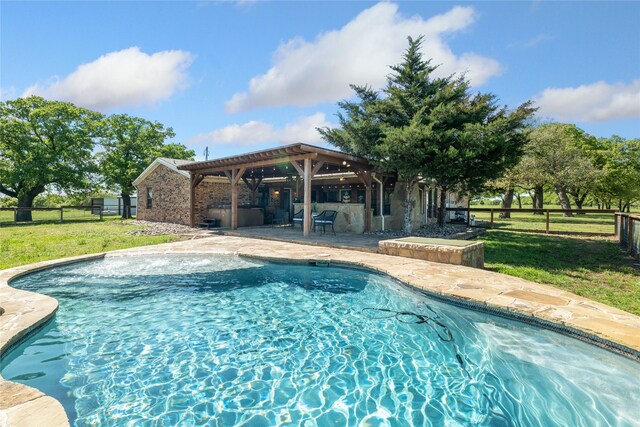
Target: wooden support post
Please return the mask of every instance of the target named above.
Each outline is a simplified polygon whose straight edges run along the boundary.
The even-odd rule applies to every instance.
[[[546,234],[549,234],[550,226],[550,216],[549,209],[547,209],[546,212]]]
[[[495,210],[491,209],[490,214],[490,226],[491,230],[493,228],[494,218],[494,211]]]
[[[236,230],[238,226],[238,189],[237,187],[238,183],[244,174],[246,168],[241,168],[237,169],[232,169],[230,174],[225,171],[225,174],[229,177],[230,175],[231,191],[231,229]]]
[[[236,183],[236,176],[238,171],[234,168],[231,173],[231,229],[236,231],[238,220],[238,191]]]
[[[365,231],[371,231],[372,226],[371,215],[372,189],[373,178],[370,171],[366,170],[362,170],[355,172],[361,181],[365,186],[365,217],[364,219]]]
[[[18,208],[14,209],[14,223],[17,224],[17,215],[18,209],[16,209]]]
[[[60,209],[60,223],[63,223],[63,209],[62,207],[58,208]]]
[[[365,230],[369,233],[372,229],[372,216],[371,212],[372,198],[372,183],[370,182],[366,184],[365,201]]]
[[[304,237],[309,237],[311,232],[312,225],[311,202],[311,191],[312,169],[311,159],[304,159],[304,206],[303,219]]]

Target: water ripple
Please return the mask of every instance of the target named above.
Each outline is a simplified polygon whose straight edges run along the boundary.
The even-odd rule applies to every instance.
[[[415,426],[472,425],[495,426],[638,426],[640,399],[637,363],[549,331],[431,301],[411,292],[386,279],[360,271],[304,266],[265,265],[232,257],[162,256],[137,258],[115,258],[53,269],[15,280],[14,286],[51,295],[61,302],[55,322],[12,351],[3,363],[1,375],[40,388],[61,401],[76,425],[192,425]]]

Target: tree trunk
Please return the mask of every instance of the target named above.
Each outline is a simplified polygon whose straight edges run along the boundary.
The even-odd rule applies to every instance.
[[[535,209],[543,209],[544,205],[544,190],[542,186],[541,186],[534,188],[533,207]],[[535,215],[542,215],[545,213],[541,212],[534,212]]]
[[[512,188],[508,188],[504,194],[502,200],[501,208],[504,209],[510,209],[512,206],[514,195],[514,189]],[[500,212],[500,218],[510,218],[510,212],[508,211],[503,211],[505,212]]]
[[[414,179],[407,179],[405,182],[405,195],[403,204],[404,208],[403,228],[403,232],[409,236],[412,232],[412,214],[414,201],[412,195],[412,193],[415,183]],[[381,212],[384,212],[384,206],[380,206]]]
[[[446,208],[446,203],[447,189],[444,187],[442,187],[440,193],[440,203],[438,215],[438,224],[440,227],[444,227],[446,220],[447,213]]]
[[[519,192],[516,192],[515,195],[516,199],[518,203],[519,209],[522,209],[522,203],[521,196]]]
[[[572,208],[571,207],[570,201],[566,193],[566,189],[562,186],[560,185],[556,185],[555,187],[556,193],[559,199],[562,209],[568,210]],[[572,213],[568,212],[565,212],[564,215],[566,217],[572,217]]]
[[[33,202],[36,196],[44,191],[44,186],[39,186],[32,189],[18,196],[18,208],[29,208],[33,207]],[[16,217],[17,221],[28,222],[32,221],[32,210],[18,210]]]
[[[585,201],[588,194],[589,193],[585,193],[581,196],[575,195],[573,195],[574,202],[577,210],[578,209],[582,209],[583,207],[584,201]]]
[[[127,219],[131,218],[131,198],[129,194],[122,192],[121,195],[123,202],[122,219]]]

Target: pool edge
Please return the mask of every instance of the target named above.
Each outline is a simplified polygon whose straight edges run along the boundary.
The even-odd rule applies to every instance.
[[[276,251],[281,248],[265,248],[264,241],[243,237],[213,236],[195,241],[182,241],[117,250],[100,253],[40,262],[0,271],[0,295],[16,292],[25,292],[42,302],[55,302],[55,307],[40,315],[19,332],[7,338],[0,335],[0,356],[52,318],[57,308],[57,300],[44,295],[15,289],[10,286],[10,282],[24,275],[50,268],[114,256],[178,254],[221,255],[232,255],[276,263],[327,265],[364,270],[388,277],[406,287],[434,298],[470,309],[485,312],[542,327],[576,338],[634,360],[640,361],[640,348],[636,349],[610,339],[603,333],[553,319],[545,318],[544,314],[481,300],[471,295],[458,295],[420,286],[419,282],[401,278],[402,274],[394,273],[392,268],[386,270],[375,265],[384,259],[386,265],[401,260],[401,266],[411,264],[453,271],[461,269],[475,270],[481,274],[498,277],[503,275],[482,270],[364,252],[273,241],[273,244],[286,245],[287,250]],[[8,383],[36,391],[42,395],[31,400],[20,402],[6,408],[0,406],[0,425],[12,426],[11,419],[30,420],[34,413],[42,413],[44,422],[37,425],[69,426],[69,422],[63,407],[57,400],[30,387],[5,380],[0,375],[0,394]],[[551,287],[509,276],[505,276],[517,282],[539,285],[542,289]],[[6,312],[0,316],[0,332],[3,332]],[[579,299],[616,310],[620,310],[573,295]],[[302,250],[292,251],[291,246],[308,249],[312,252]],[[634,318],[639,317],[628,313],[622,312]],[[365,257],[372,257],[369,263]],[[562,291],[563,295],[572,294]],[[252,247],[252,242],[258,246]]]
[[[104,258],[105,253],[99,253],[39,262],[0,271],[0,294],[4,311],[0,316],[0,357],[37,331],[53,318],[58,308],[58,303],[56,299],[42,294],[16,289],[10,286],[12,281],[25,275],[51,268]],[[60,402],[37,389],[26,385],[9,381],[0,376],[0,395],[2,396],[0,410],[0,425],[6,426],[17,425],[65,426],[70,426],[66,412]]]

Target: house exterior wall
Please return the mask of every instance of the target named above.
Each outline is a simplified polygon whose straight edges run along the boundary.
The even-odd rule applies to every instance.
[[[137,218],[141,220],[174,223],[186,225],[190,225],[190,179],[179,173],[163,165],[159,165],[137,185],[138,195],[138,207]],[[218,179],[205,178],[196,188],[195,195],[195,219],[197,224],[207,217],[207,210],[210,205],[229,205],[231,201],[231,189],[229,183]],[[238,186],[238,205],[250,204],[250,191],[244,183],[240,182]],[[147,188],[153,188],[153,194],[152,209],[147,209]]]
[[[405,191],[403,182],[396,182],[394,191],[391,196],[391,215],[385,215],[385,222],[384,226],[385,230],[391,230],[395,231],[403,229],[404,221],[404,205]],[[414,230],[424,225],[437,222],[437,215],[431,218],[427,218],[427,194],[431,188],[417,185],[413,188],[412,195],[412,200],[414,201],[412,213],[412,225]],[[455,193],[450,193],[449,198],[448,207],[466,207],[468,202],[468,197],[459,195]],[[372,217],[372,231],[381,230],[381,217],[377,215]],[[433,202],[439,207],[440,192],[436,190],[436,200]],[[452,211],[449,216],[453,217],[454,213]],[[422,199],[419,197],[422,190]]]
[[[137,218],[143,220],[189,225],[190,221],[190,179],[172,169],[160,164],[137,185],[138,197]],[[208,215],[208,210],[210,206],[231,205],[231,190],[229,182],[224,178],[206,178],[196,187],[195,196],[195,221],[200,224]],[[397,182],[391,197],[391,215],[385,215],[385,230],[402,230],[404,218],[404,186],[402,182]],[[416,229],[429,222],[435,222],[436,218],[427,218],[427,212],[426,207],[421,207],[421,202],[425,205],[428,188],[416,185],[411,193],[414,204],[412,218],[413,228]],[[239,206],[251,204],[251,196],[249,188],[242,181],[238,183],[238,202]],[[449,207],[466,206],[467,198],[451,194]],[[372,231],[381,230],[380,216],[372,216]],[[153,188],[153,204],[151,209],[147,209],[147,188]],[[279,201],[275,186],[271,191],[270,203],[279,205]],[[422,189],[423,195],[421,201],[420,194]]]
[[[205,178],[196,188],[195,197],[195,219],[196,223],[202,222],[207,216],[208,207],[212,205],[231,205],[231,188],[230,183],[226,180],[222,182]],[[238,205],[250,205],[250,191],[244,182],[240,181],[237,186],[238,190]]]
[[[190,182],[189,178],[167,167],[161,165],[157,167],[139,183],[137,187],[138,193],[137,219],[158,222],[166,222],[189,225],[190,216],[189,211],[189,201],[190,193],[189,188]],[[151,210],[147,208],[147,188],[152,188],[153,192],[153,197]]]

